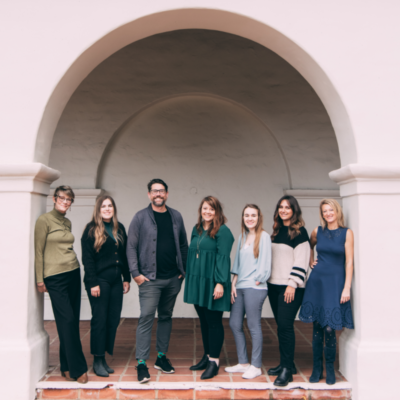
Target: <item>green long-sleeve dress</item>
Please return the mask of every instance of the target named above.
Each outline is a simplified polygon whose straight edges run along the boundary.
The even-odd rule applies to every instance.
[[[222,311],[230,311],[231,284],[230,267],[231,269],[230,255],[234,239],[230,230],[226,225],[222,225],[213,240],[204,230],[200,236],[195,226],[193,229],[187,259],[184,298],[184,302],[208,308],[209,310]],[[223,284],[224,290],[223,297],[217,300],[213,299],[214,288],[217,283]]]

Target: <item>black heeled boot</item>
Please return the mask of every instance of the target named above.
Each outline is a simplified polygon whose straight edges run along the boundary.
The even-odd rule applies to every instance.
[[[276,366],[278,367],[270,368],[267,372],[267,374],[270,376],[277,376],[281,373],[282,369],[282,366],[280,365]],[[293,375],[297,374],[297,370],[294,364],[291,370]]]
[[[111,374],[115,372],[111,367],[109,367],[106,361],[105,356],[102,357],[102,362],[105,369],[109,374]]]
[[[277,386],[282,387],[286,386],[291,382],[293,381],[293,377],[292,374],[291,369],[285,368],[283,367],[280,373],[276,379],[275,380],[274,385]]]
[[[98,376],[105,377],[109,377],[109,375],[103,364],[101,356],[94,356],[93,366],[93,370],[96,375]]]
[[[330,385],[332,385],[336,383],[335,373],[334,368],[334,364],[336,356],[336,346],[330,348],[326,347],[325,346],[324,350],[326,365],[326,383]]]
[[[209,360],[205,371],[202,373],[201,378],[202,380],[209,379],[210,379],[218,375],[219,367],[216,363],[215,361],[211,361]]]
[[[314,340],[312,344],[313,352],[313,368],[312,373],[310,377],[309,382],[313,383],[317,383],[322,378],[323,372],[323,343],[321,342],[314,342]]]
[[[205,353],[202,358],[198,364],[194,365],[189,368],[191,370],[204,370],[207,368],[208,360],[209,362],[209,358]]]

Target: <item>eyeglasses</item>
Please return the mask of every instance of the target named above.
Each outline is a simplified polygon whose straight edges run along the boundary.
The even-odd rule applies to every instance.
[[[62,203],[65,202],[68,204],[72,204],[73,203],[73,199],[64,197],[65,196],[57,196],[57,200],[58,198]]]
[[[160,189],[162,190],[151,190],[150,193],[154,195],[159,193],[160,194],[164,195],[165,193],[166,195],[166,190],[164,189]]]

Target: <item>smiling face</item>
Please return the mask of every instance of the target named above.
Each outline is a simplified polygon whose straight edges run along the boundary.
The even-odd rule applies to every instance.
[[[207,225],[209,225],[213,220],[215,216],[215,209],[210,206],[207,202],[204,202],[201,209],[201,214],[202,218],[206,224]]]
[[[112,219],[114,215],[114,208],[112,203],[110,199],[105,199],[102,204],[100,210],[100,214],[104,222],[110,222]]]
[[[59,191],[56,198],[53,195],[53,200],[55,209],[62,214],[65,214],[70,207],[73,201],[73,199],[68,195],[65,192]]]
[[[284,223],[290,223],[290,219],[291,219],[293,215],[293,211],[290,206],[289,202],[286,200],[282,200],[282,202],[280,203],[278,212],[280,217],[285,225],[287,225]]]
[[[151,188],[150,193],[149,191],[148,196],[152,204],[156,207],[162,207],[164,206],[166,202],[168,197],[168,193],[163,185],[159,183],[154,183]]]
[[[322,214],[323,218],[327,223],[331,225],[336,223],[337,221],[337,216],[336,212],[332,206],[328,204],[324,204],[322,207]]]
[[[258,214],[258,210],[249,207],[244,210],[243,219],[245,225],[249,231],[256,228],[259,218]]]

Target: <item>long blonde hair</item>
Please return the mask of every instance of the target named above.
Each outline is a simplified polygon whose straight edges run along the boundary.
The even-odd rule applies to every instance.
[[[90,225],[90,227],[88,235],[95,238],[94,248],[98,253],[102,246],[107,240],[104,223],[101,214],[100,210],[102,205],[105,200],[110,200],[113,206],[114,211],[114,215],[112,219],[113,229],[113,235],[116,241],[117,245],[119,245],[119,242],[123,244],[123,238],[119,230],[119,226],[118,222],[116,205],[114,200],[111,196],[103,195],[97,198],[91,222],[87,225]]]
[[[337,220],[339,227],[345,227],[344,215],[343,214],[342,209],[339,203],[334,199],[323,199],[320,203],[319,211],[320,215],[320,220],[322,228],[325,229],[327,228],[327,223],[325,219],[323,218],[323,214],[322,209],[323,205],[328,205],[332,207],[335,211],[337,218]]]
[[[259,245],[261,238],[262,232],[264,231],[263,226],[263,215],[260,209],[257,205],[253,204],[247,204],[244,208],[242,212],[241,228],[242,238],[242,247],[245,241],[244,239],[246,234],[249,233],[249,229],[246,226],[244,222],[244,213],[247,208],[251,208],[257,210],[258,214],[258,220],[257,224],[255,228],[255,234],[256,234],[253,248],[254,256],[257,259],[259,256]]]

